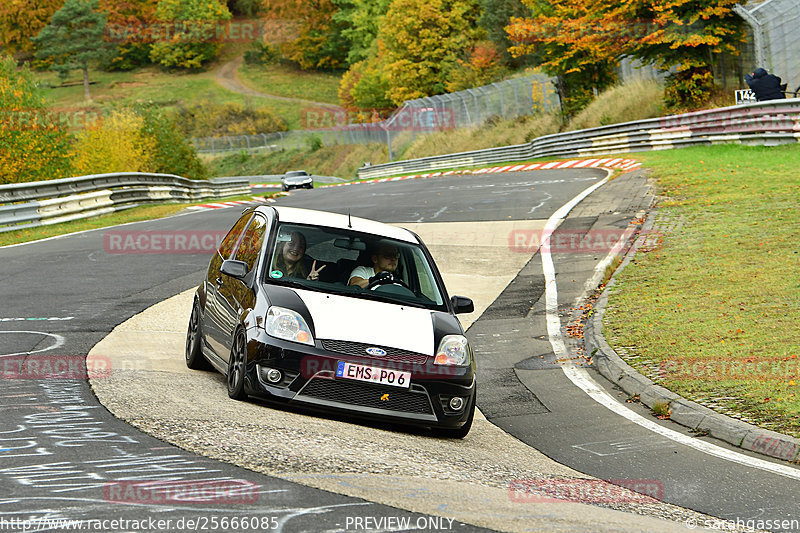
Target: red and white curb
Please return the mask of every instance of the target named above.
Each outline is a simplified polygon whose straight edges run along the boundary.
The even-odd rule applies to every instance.
[[[443,176],[470,174],[490,174],[508,172],[576,168],[607,168],[628,171],[641,167],[641,162],[634,159],[605,158],[603,159],[585,159],[561,161],[491,167],[476,169],[460,170],[411,175],[373,180],[363,180],[327,185],[323,187],[347,186],[364,183],[376,183]]]
[[[240,200],[220,202],[211,203],[187,207],[187,209],[192,210],[222,209],[231,207],[242,206],[265,203],[270,200],[259,197],[255,197],[250,200]]]

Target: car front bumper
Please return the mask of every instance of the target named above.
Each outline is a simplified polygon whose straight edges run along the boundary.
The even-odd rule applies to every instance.
[[[329,412],[344,413],[361,418],[390,421],[421,426],[445,428],[459,428],[468,420],[476,389],[474,367],[447,367],[432,364],[433,357],[419,358],[416,362],[370,358],[325,350],[318,339],[313,347],[274,339],[259,329],[259,335],[248,343],[245,389],[249,395],[267,400],[277,400]],[[340,361],[363,365],[411,372],[411,381],[407,388],[366,382],[336,377],[335,369]],[[276,383],[270,383],[265,375],[269,369],[280,370],[282,378]],[[458,410],[451,409],[449,402],[453,396],[462,397],[464,405]]]

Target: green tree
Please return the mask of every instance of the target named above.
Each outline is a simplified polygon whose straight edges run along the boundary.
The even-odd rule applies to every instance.
[[[381,56],[374,56],[352,65],[342,78],[339,89],[339,98],[342,105],[348,110],[365,112],[374,111],[382,112],[396,107],[388,96],[390,85]]]
[[[142,136],[155,142],[149,169],[146,169],[151,172],[176,174],[194,179],[203,179],[207,178],[207,172],[192,146],[186,141],[172,117],[162,110],[151,106],[137,106],[136,111],[144,118],[140,132]]]
[[[156,10],[156,19],[167,29],[153,45],[150,52],[150,57],[153,62],[166,67],[174,67],[190,69],[197,69],[216,57],[221,46],[217,39],[217,33],[223,23],[231,18],[231,14],[226,5],[216,0],[159,0]]]
[[[103,36],[105,24],[105,15],[97,10],[99,0],[66,0],[64,6],[55,12],[50,22],[34,40],[37,48],[36,57],[50,64],[52,68],[65,78],[70,70],[82,69],[84,86],[84,98],[90,100],[88,68],[90,64],[102,59],[105,46]]]
[[[390,86],[388,96],[396,105],[400,105],[403,101],[446,92],[449,73],[459,65],[458,61],[485,33],[477,24],[480,13],[479,0],[392,0],[378,35],[379,45],[379,54],[384,53],[388,81]]]
[[[378,51],[377,46],[377,36],[389,7],[391,0],[333,0],[339,9],[333,16],[334,21],[340,22],[344,27],[340,32],[348,44],[347,61],[351,66],[356,63],[376,56]]]
[[[501,54],[503,63],[516,66],[521,63],[534,61],[535,59],[527,61],[512,57],[508,50],[513,44],[509,39],[506,29],[513,17],[519,18],[531,15],[531,10],[523,4],[522,0],[481,0],[481,15],[479,21],[480,26],[486,30],[488,39],[493,42]]]
[[[18,69],[15,59],[4,54],[0,59],[0,183],[16,183],[69,177],[71,173],[71,165],[69,157],[70,138],[58,117],[47,109],[42,92],[33,75],[27,67]]]

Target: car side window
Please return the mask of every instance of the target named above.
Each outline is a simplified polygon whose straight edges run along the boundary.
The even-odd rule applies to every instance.
[[[218,251],[223,259],[229,259],[244,229],[252,216],[252,212],[241,217],[234,225],[220,244]]]
[[[248,271],[252,271],[255,266],[257,259],[263,243],[266,231],[266,220],[260,216],[254,216],[243,237],[237,249],[235,259],[244,262],[248,265]]]

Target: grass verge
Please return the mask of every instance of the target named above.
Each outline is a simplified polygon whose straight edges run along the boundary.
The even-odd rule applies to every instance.
[[[735,144],[636,154],[653,171],[664,196],[659,213],[660,224],[675,226],[658,237],[658,245],[638,254],[620,275],[605,318],[605,334],[631,365],[669,389],[725,413],[800,438],[800,338],[797,334],[797,318],[800,314],[800,283],[797,274],[800,263],[800,148],[797,144],[774,147],[743,147]]]
[[[268,94],[277,96],[301,99],[339,105],[337,90],[343,73],[310,72],[301,70],[288,64],[275,63],[267,65],[255,65],[243,64],[238,71],[239,77],[243,84],[255,90]]]

